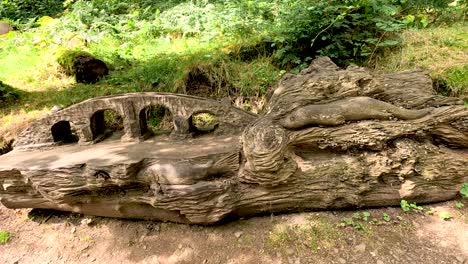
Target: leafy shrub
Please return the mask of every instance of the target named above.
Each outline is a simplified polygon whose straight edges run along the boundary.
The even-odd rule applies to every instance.
[[[404,11],[408,13],[419,13],[430,12],[439,13],[448,8],[450,3],[454,2],[454,0],[393,0],[394,4],[399,4]]]
[[[59,0],[0,0],[0,18],[7,18],[13,20],[19,20],[25,22],[31,19],[36,18],[42,16],[53,16],[63,11],[63,1]]]
[[[368,61],[379,49],[390,46],[394,46],[399,43],[395,33],[404,28],[405,24],[398,16],[399,7],[383,0],[361,1],[356,0],[344,1],[310,1],[306,4],[302,1],[295,1],[292,9],[285,8],[279,13],[286,25],[277,29],[272,41],[279,46],[277,56],[282,64],[293,62],[298,65],[302,60],[306,62],[317,55],[322,55],[331,57],[339,64],[343,65],[351,63],[362,63]]]
[[[398,32],[407,27],[425,27],[430,23],[429,16],[435,16],[444,12],[448,9],[449,0],[344,0],[319,1],[315,0],[275,0],[271,1],[251,0],[210,0],[184,1],[178,0],[158,2],[150,1],[112,1],[97,0],[89,1],[80,0],[71,2],[68,13],[62,17],[62,26],[73,31],[87,32],[87,40],[92,42],[107,36],[115,37],[123,41],[139,39],[200,37],[203,41],[241,39],[247,42],[262,42],[272,46],[269,51],[274,53],[278,65],[292,67],[304,67],[317,55],[329,56],[341,65],[356,63],[360,64],[371,62],[373,57],[382,50],[399,44]]]

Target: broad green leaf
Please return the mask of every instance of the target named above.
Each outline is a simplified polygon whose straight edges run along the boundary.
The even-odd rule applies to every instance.
[[[406,24],[410,24],[414,22],[415,20],[415,16],[413,15],[408,15],[403,18],[403,22]]]
[[[377,44],[377,46],[382,47],[394,46],[399,44],[399,42],[394,40],[387,40],[382,42],[381,42]]]

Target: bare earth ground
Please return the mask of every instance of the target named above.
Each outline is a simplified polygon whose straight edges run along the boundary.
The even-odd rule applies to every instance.
[[[0,205],[0,229],[11,233],[10,241],[0,247],[0,263],[206,263],[226,263],[230,264],[243,263],[378,263],[468,263],[468,200],[458,199],[466,204],[462,209],[456,209],[454,201],[424,206],[424,212],[413,211],[409,213],[403,212],[401,208],[389,208],[352,211],[336,211],[299,213],[256,217],[231,221],[215,226],[201,226],[156,222],[127,220],[85,216],[76,214],[46,210],[11,210]],[[366,221],[351,217],[356,213],[368,212],[371,216]],[[446,222],[438,216],[438,212],[449,212],[454,217]],[[352,219],[355,225],[343,223],[345,217]],[[389,221],[383,220],[383,213],[389,214]],[[427,213],[432,207],[433,215]]]

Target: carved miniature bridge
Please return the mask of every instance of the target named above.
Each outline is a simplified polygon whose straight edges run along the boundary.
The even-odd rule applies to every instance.
[[[193,96],[159,93],[134,93],[128,94],[91,99],[54,113],[33,123],[30,127],[21,133],[15,143],[15,149],[27,149],[55,145],[64,141],[71,141],[76,134],[78,143],[85,145],[95,143],[105,131],[104,112],[110,110],[118,114],[123,120],[123,141],[140,141],[147,131],[147,110],[152,107],[163,107],[171,111],[174,130],[172,135],[183,137],[189,135],[195,128],[192,121],[195,114],[206,113],[214,115],[217,121],[216,134],[238,134],[242,128],[256,119],[256,115],[217,101]]]
[[[402,199],[419,203],[442,201],[455,198],[463,183],[468,181],[468,109],[460,99],[440,96],[433,92],[430,78],[422,72],[378,74],[363,68],[352,67],[345,70],[340,69],[327,58],[319,58],[300,74],[284,76],[266,106],[263,114],[258,116],[217,101],[184,95],[149,93],[128,94],[92,99],[56,112],[33,123],[16,140],[13,151],[0,157],[0,201],[9,208],[49,208],[102,216],[164,220],[186,223],[210,224],[231,216],[236,217],[261,213],[337,208],[398,205]],[[171,135],[146,136],[149,108],[162,105],[172,113],[173,130]],[[123,137],[106,137],[105,113],[109,109],[123,118]],[[198,132],[193,117],[201,112],[216,116],[217,124],[205,134]],[[74,144],[61,144],[70,141]]]

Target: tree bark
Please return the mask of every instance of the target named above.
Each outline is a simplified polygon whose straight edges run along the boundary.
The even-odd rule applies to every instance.
[[[245,127],[240,135],[215,134],[176,140],[156,138],[148,141],[133,143],[118,142],[110,140],[90,146],[64,146],[49,150],[23,152],[15,151],[0,157],[0,195],[2,204],[11,208],[32,207],[57,209],[111,217],[155,219],[186,223],[211,224],[228,217],[237,217],[269,212],[285,212],[303,210],[368,207],[398,205],[402,199],[419,203],[444,201],[455,198],[463,183],[468,181],[468,109],[461,100],[437,95],[432,90],[430,78],[422,72],[408,72],[393,74],[381,74],[357,67],[340,69],[327,58],[319,58],[300,74],[284,76],[273,93],[262,115],[247,124],[237,124]]]

